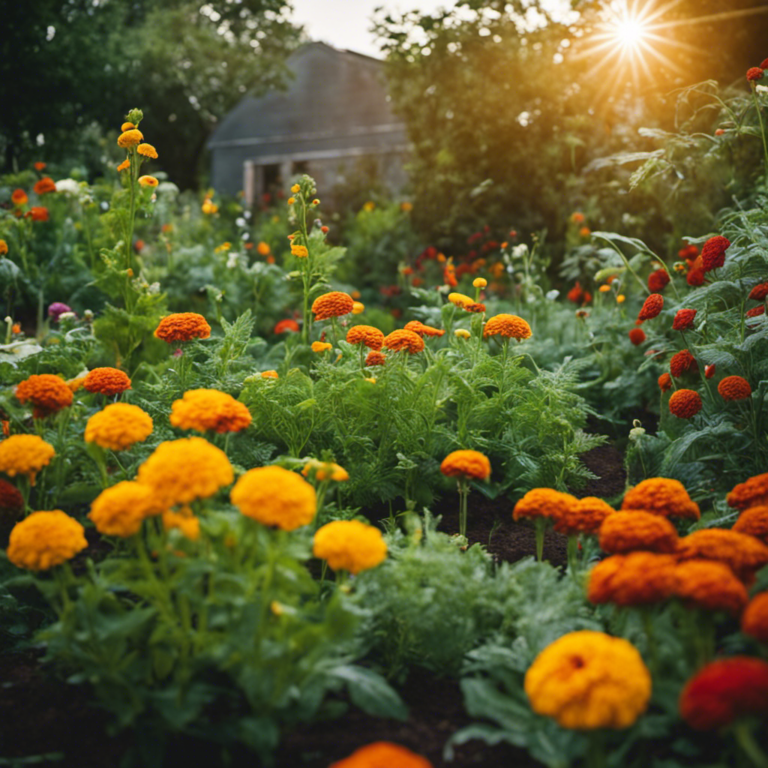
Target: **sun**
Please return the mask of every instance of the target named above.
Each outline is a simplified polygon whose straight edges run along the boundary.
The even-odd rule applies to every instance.
[[[630,51],[635,51],[640,48],[647,37],[647,33],[646,26],[641,19],[634,17],[626,17],[622,19],[617,19],[614,23],[612,32],[618,45],[624,49]]]

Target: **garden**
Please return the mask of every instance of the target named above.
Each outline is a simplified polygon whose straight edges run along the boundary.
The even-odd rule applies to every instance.
[[[0,303],[0,765],[172,768],[197,763],[272,768],[619,768],[768,768],[768,101],[767,54],[746,60],[763,42],[746,10],[729,22],[747,36],[719,63],[722,81],[697,79],[695,62],[674,81],[654,77],[663,98],[619,86],[610,93],[611,118],[594,107],[605,83],[581,54],[552,96],[542,99],[543,62],[562,61],[587,38],[611,42],[609,65],[647,78],[660,57],[647,56],[666,12],[705,21],[717,33],[721,18],[689,7],[636,12],[622,3],[574,3],[567,18],[531,3],[458,2],[452,11],[376,16],[392,101],[409,130],[408,184],[394,191],[362,174],[331,190],[303,171],[251,202],[211,188],[192,149],[204,123],[161,123],[164,96],[135,81],[103,102],[109,121],[35,140],[35,110],[10,109],[0,126]],[[217,30],[231,3],[211,3],[190,58],[190,83],[207,51],[204,34],[223,35],[234,58],[250,25],[275,25],[280,2],[248,2],[225,34]],[[535,71],[504,107],[499,107],[500,77]],[[127,26],[125,56],[139,56],[140,34]],[[146,7],[145,31],[159,36],[164,28]],[[280,27],[288,52],[301,42],[294,30]],[[117,57],[111,43],[83,57]],[[163,54],[146,49],[147,66],[161,67]],[[520,26],[534,5],[543,20]],[[199,88],[213,115],[213,95]],[[182,1],[162,13],[183,13]]]

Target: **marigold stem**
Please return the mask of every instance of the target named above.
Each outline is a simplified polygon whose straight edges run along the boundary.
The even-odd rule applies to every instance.
[[[753,735],[748,725],[745,721],[741,721],[734,724],[734,734],[739,745],[743,751],[757,768],[768,768],[768,758],[755,740]]]

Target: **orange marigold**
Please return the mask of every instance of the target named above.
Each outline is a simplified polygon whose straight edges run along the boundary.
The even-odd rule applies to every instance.
[[[120,163],[117,167],[117,172],[121,172],[130,168],[130,161],[131,160],[127,159]]]
[[[718,385],[718,393],[727,401],[750,399],[752,392],[751,387],[748,381],[741,377],[735,375],[724,378]]]
[[[33,191],[39,195],[55,192],[56,188],[55,182],[49,177],[43,177],[34,184]]]
[[[93,522],[97,530],[105,535],[127,538],[139,532],[145,518],[162,513],[162,507],[156,498],[152,488],[133,481],[123,481],[104,490],[93,502],[88,516]]]
[[[138,145],[137,150],[138,153],[148,158],[157,159],[158,155],[156,149],[151,145],[147,143],[143,143]]]
[[[86,442],[95,443],[101,447],[115,451],[128,449],[138,442],[144,441],[153,431],[153,420],[147,413],[137,406],[125,403],[113,403],[91,416],[87,423],[84,436]]]
[[[491,473],[491,467],[489,459],[482,453],[472,450],[457,450],[447,455],[441,464],[440,470],[445,476],[481,480],[487,480]]]
[[[166,531],[173,530],[178,530],[186,538],[191,541],[197,541],[200,536],[200,522],[193,512],[188,506],[183,505],[178,512],[171,510],[167,510],[163,512],[162,517],[163,526]]]
[[[21,206],[26,205],[28,201],[28,197],[25,191],[21,189],[15,189],[11,196],[12,203],[16,206]]]
[[[736,485],[726,498],[728,505],[743,510],[747,509],[754,506],[764,505],[768,505],[768,473],[764,473],[759,475],[754,476],[743,483]]]
[[[691,353],[686,348],[676,353],[670,360],[670,370],[672,375],[676,378],[680,378],[688,372],[698,369],[698,363]]]
[[[394,331],[384,338],[383,346],[393,351],[407,350],[411,355],[424,350],[424,340],[417,334],[408,330],[401,329]]]
[[[679,389],[670,397],[669,406],[670,412],[677,417],[686,419],[691,418],[701,411],[703,404],[700,396],[697,392],[687,389]]]
[[[414,320],[409,322],[405,325],[404,330],[408,330],[418,334],[420,336],[439,337],[444,335],[445,331],[424,324],[416,320]]]
[[[596,533],[607,516],[615,514],[614,509],[604,501],[596,497],[585,497],[570,506],[555,522],[554,529],[559,532],[570,535],[581,533]]]
[[[351,344],[362,344],[373,350],[380,350],[384,341],[384,336],[383,332],[376,328],[368,325],[359,325],[351,327],[347,334],[346,341]]]
[[[432,768],[432,764],[424,758],[399,745],[387,742],[375,742],[359,749],[347,758],[332,764],[329,768]]]
[[[498,335],[508,338],[513,338],[519,340],[530,338],[532,334],[529,324],[523,319],[517,316],[508,314],[498,314],[488,320],[485,324],[483,334],[484,338]]]
[[[706,560],[692,560],[678,564],[674,570],[674,581],[673,594],[690,606],[712,611],[722,610],[735,615],[739,615],[748,602],[748,595],[745,587],[727,566],[722,563]]]
[[[762,592],[754,597],[747,606],[741,618],[741,629],[743,633],[753,637],[763,643],[768,644],[768,592]]]
[[[34,407],[33,414],[35,418],[43,418],[73,404],[73,393],[61,377],[50,374],[31,375],[16,387],[16,397],[23,405],[29,400]]]
[[[311,344],[312,351],[319,354],[332,349],[332,344],[326,342],[316,341]]]
[[[752,536],[762,541],[764,544],[768,545],[768,506],[764,505],[760,505],[748,509],[742,512],[732,529],[737,532]]]
[[[143,134],[137,129],[133,128],[121,133],[117,140],[118,146],[125,149],[130,149],[136,146],[142,142],[144,138]]]
[[[83,385],[86,390],[92,393],[100,393],[109,396],[118,394],[131,388],[131,380],[124,372],[114,368],[108,367],[92,369],[85,378]]]
[[[210,337],[211,329],[204,317],[196,313],[176,313],[163,318],[154,332],[154,336],[169,343],[189,341],[196,338],[205,339]]]
[[[664,298],[659,294],[653,293],[645,301],[638,315],[638,319],[640,322],[654,318],[659,315],[663,308],[664,304]]]
[[[636,346],[641,345],[646,339],[646,335],[644,331],[640,328],[635,328],[630,330],[628,335],[632,344]]]
[[[516,504],[513,513],[513,519],[517,521],[522,517],[529,517],[533,518],[540,517],[550,518],[557,520],[568,513],[571,507],[577,504],[578,500],[574,496],[548,488],[537,488],[526,493]]]
[[[339,317],[351,313],[354,308],[354,301],[350,295],[346,293],[337,291],[333,291],[325,294],[315,299],[312,305],[312,310],[315,315],[315,319],[319,321],[335,317]]]
[[[614,555],[598,563],[590,572],[587,594],[589,601],[596,604],[611,603],[621,606],[643,605],[660,602],[670,597],[673,591],[674,581],[675,560],[672,556],[646,552],[634,552],[627,555]]]
[[[667,517],[679,517],[697,520],[701,517],[698,505],[691,499],[683,485],[677,480],[666,478],[650,478],[641,482],[629,490],[624,497],[621,510],[639,510]]]
[[[719,561],[725,564],[738,576],[743,579],[749,578],[757,570],[768,564],[768,546],[752,536],[737,531],[715,528],[697,530],[679,541],[677,556],[680,560],[699,559]]]
[[[279,379],[279,373],[275,370],[266,370],[260,374],[262,379]]]
[[[34,512],[16,525],[11,532],[7,552],[8,559],[17,567],[35,571],[46,570],[65,562],[87,547],[83,526],[79,522],[60,510]]]
[[[661,553],[673,553],[677,550],[678,538],[677,531],[670,521],[660,515],[638,510],[617,512],[606,518],[599,530],[599,546],[608,553],[621,554],[637,550]]]
[[[370,367],[384,365],[386,361],[386,357],[383,353],[376,351],[370,351],[365,360],[365,366]]]
[[[193,430],[201,432],[214,431],[218,433],[231,432],[238,432],[248,427],[252,420],[249,410],[243,403],[236,400],[229,394],[212,389],[187,390],[181,399],[175,401],[172,405],[172,409],[169,419],[172,426],[187,430]]]
[[[672,388],[672,381],[671,377],[669,373],[663,373],[658,379],[658,385],[661,391],[665,392]]]
[[[18,474],[27,475],[30,480],[30,484],[34,486],[37,473],[44,467],[48,465],[55,454],[54,447],[36,435],[24,434],[19,434],[8,437],[0,442],[0,471],[13,478]]]

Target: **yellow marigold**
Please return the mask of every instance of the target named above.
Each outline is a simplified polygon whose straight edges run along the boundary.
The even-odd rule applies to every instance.
[[[334,763],[329,768],[432,768],[432,764],[424,758],[399,745],[387,742],[376,742],[358,749],[350,756]]]
[[[482,453],[472,450],[457,450],[447,455],[441,464],[440,470],[445,476],[480,480],[487,480],[491,474],[491,467],[489,459]]]
[[[638,550],[662,553],[675,553],[678,543],[678,534],[671,522],[662,516],[639,510],[619,511],[606,518],[599,530],[599,541],[601,549],[611,554],[624,553]]]
[[[86,376],[82,376],[67,381],[66,383],[70,390],[73,394],[78,392],[83,386],[85,381]]]
[[[742,510],[761,505],[768,505],[768,473],[764,473],[753,477],[744,482],[735,486],[731,492],[727,495],[726,499],[729,506]]]
[[[125,149],[130,149],[140,144],[143,140],[143,134],[138,129],[132,128],[125,131],[118,137],[117,142],[118,146]]]
[[[135,124],[131,122],[124,122],[121,127],[121,132],[125,132],[129,130],[134,129],[136,128]]]
[[[268,243],[264,242],[265,241],[260,241],[257,246],[257,252],[262,256],[266,256],[271,253],[271,249]]]
[[[291,253],[298,258],[308,258],[309,254],[307,247],[303,245],[297,245],[291,244]]]
[[[614,509],[604,501],[596,497],[585,497],[570,505],[566,510],[556,521],[554,527],[556,531],[570,535],[581,533],[596,533],[605,519],[615,513]]]
[[[9,250],[8,247],[7,243],[4,239],[0,239],[0,256],[3,256],[7,254]]]
[[[275,370],[268,370],[264,371],[260,374],[262,379],[278,379],[280,374]]]
[[[513,513],[513,519],[516,521],[524,517],[534,518],[539,517],[552,518],[556,520],[563,516],[568,514],[569,510],[579,502],[573,495],[546,488],[537,488],[526,493],[516,504]]]
[[[671,596],[674,585],[675,558],[671,556],[647,552],[634,552],[627,555],[614,555],[603,560],[593,567],[590,573],[587,594],[589,601],[595,604],[610,603],[622,606],[646,605],[663,601]]]
[[[300,186],[297,182],[297,184],[294,184],[291,188],[291,192],[295,194],[299,192],[300,190]]]
[[[139,468],[137,478],[138,482],[153,488],[158,498],[164,506],[169,507],[178,504],[184,504],[214,495],[219,489],[232,483],[234,478],[234,473],[225,453],[202,438],[193,437],[161,443]]]
[[[158,154],[155,148],[151,145],[147,143],[140,143],[137,148],[137,152],[142,155],[149,158],[156,159],[158,158]]]
[[[524,687],[534,711],[538,714],[554,718],[562,728],[589,730],[604,728],[621,729],[631,726],[648,706],[652,686],[650,674],[636,648],[624,639],[611,637],[604,633],[585,630],[571,633],[559,638],[540,653],[526,673]]]
[[[448,301],[456,306],[460,308],[471,305],[475,303],[474,299],[464,294],[453,292],[448,295]]]
[[[738,576],[743,579],[751,578],[753,573],[768,564],[768,546],[752,536],[732,530],[712,528],[695,531],[679,540],[677,556],[680,560],[699,559],[718,561],[724,563]]]
[[[394,331],[385,337],[383,346],[393,351],[407,350],[411,354],[418,353],[424,349],[424,341],[420,336],[412,331],[402,329]]]
[[[316,320],[323,320],[348,314],[352,312],[354,303],[353,299],[346,293],[338,291],[332,291],[319,297],[313,302],[312,309]]]
[[[332,349],[332,344],[326,342],[314,341],[311,346],[312,351],[316,353],[322,353]]]
[[[176,313],[163,318],[154,332],[154,336],[169,343],[189,341],[196,338],[205,339],[210,337],[211,328],[203,316],[196,313]]]
[[[362,314],[365,310],[365,305],[358,301],[354,301],[353,304],[352,314],[357,315]]]
[[[696,520],[700,519],[700,511],[698,505],[691,499],[683,485],[677,480],[665,478],[650,478],[639,483],[627,492],[622,503],[621,510],[640,510],[668,517],[678,517]]]
[[[473,280],[473,286],[477,288],[485,288],[487,285],[487,280],[483,278],[479,277],[478,277]]]
[[[316,533],[314,538],[313,553],[316,557],[327,561],[329,566],[335,571],[343,570],[353,574],[376,567],[387,558],[387,546],[379,529],[356,520],[339,520],[324,525]]]
[[[158,179],[150,175],[144,175],[138,178],[138,182],[141,186],[146,187],[157,187],[159,183]]]
[[[137,406],[125,403],[115,403],[106,406],[103,410],[96,413],[88,420],[85,431],[85,442],[94,443],[105,449],[116,451],[128,449],[138,442],[143,442],[153,432],[153,420],[144,410]]]
[[[11,477],[21,474],[29,477],[31,485],[34,485],[36,474],[44,467],[48,465],[55,454],[54,448],[37,435],[20,434],[11,436],[0,442],[0,471]]]
[[[243,514],[267,526],[276,526],[284,530],[289,531],[311,523],[315,516],[317,507],[316,489],[298,474],[277,466],[268,466],[248,471],[239,478],[231,493],[231,501]]]
[[[529,324],[524,320],[518,316],[507,314],[500,314],[491,318],[486,322],[483,333],[485,338],[498,335],[508,338],[513,338],[519,340],[530,338],[532,334]]]
[[[145,518],[161,513],[162,509],[151,487],[132,481],[123,481],[104,490],[93,502],[88,516],[93,522],[97,530],[102,534],[127,538],[138,533]]]
[[[739,615],[748,602],[748,595],[745,587],[728,567],[722,563],[706,560],[693,560],[679,564],[674,570],[674,595],[691,606],[713,611],[722,610],[735,615]]]
[[[345,469],[336,463],[332,462],[325,462],[315,459],[310,459],[300,473],[307,478],[314,469],[315,477],[320,482],[328,480],[336,482],[343,482],[349,480],[349,474]]]
[[[117,167],[117,172],[121,172],[130,168],[130,161],[131,160],[127,159],[120,163]]]
[[[760,505],[743,511],[731,530],[752,536],[760,540],[764,544],[768,545],[768,506]]]
[[[166,531],[174,529],[178,530],[188,539],[192,541],[197,541],[200,536],[200,522],[189,507],[185,506],[178,512],[168,510],[164,511],[162,515],[163,526]]]
[[[768,592],[762,592],[754,597],[749,603],[744,611],[741,620],[741,631],[763,643],[768,645]]]
[[[370,349],[375,350],[380,350],[385,338],[383,332],[376,328],[368,325],[357,325],[349,329],[346,337],[346,341],[351,344],[363,344]]]
[[[289,197],[287,201],[288,206],[289,205],[291,205],[295,204],[296,200],[295,197]]]
[[[201,206],[201,210],[203,214],[208,215],[215,215],[218,211],[218,206],[210,201],[210,199],[205,199]]]
[[[422,337],[428,336],[431,337],[440,337],[444,335],[446,331],[423,324],[419,321],[415,320],[414,321],[410,321],[404,326],[404,330],[412,331]]]
[[[83,526],[74,519],[60,510],[34,512],[22,521],[16,524],[10,534],[7,557],[17,567],[36,571],[48,569],[66,562],[87,547]]]
[[[201,432],[214,431],[219,433],[230,432],[238,432],[248,427],[252,420],[251,414],[246,406],[228,394],[212,389],[197,389],[184,392],[183,398],[174,402],[170,416],[170,422],[172,426],[187,430],[191,429]]]
[[[471,334],[469,330],[463,329],[458,329],[454,331],[454,335],[458,338],[466,340],[470,338]]]
[[[33,375],[19,384],[16,389],[16,397],[23,405],[29,400],[34,407],[33,414],[35,418],[43,418],[71,405],[73,400],[73,393],[64,380],[58,376],[47,374]]]
[[[109,367],[102,367],[91,370],[85,378],[83,385],[86,390],[92,393],[100,393],[109,396],[115,395],[131,388],[131,379],[121,370]]]

